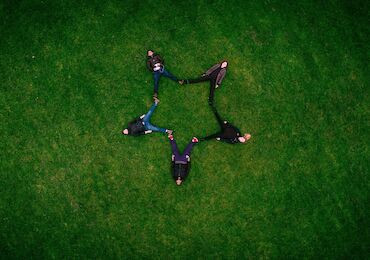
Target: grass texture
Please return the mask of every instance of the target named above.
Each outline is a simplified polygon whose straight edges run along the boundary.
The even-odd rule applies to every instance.
[[[181,1],[65,1],[6,0],[0,2],[0,121],[0,258],[73,258],[239,258],[370,258],[369,101],[369,4],[365,1],[272,1],[217,0]],[[192,153],[192,169],[183,186],[177,188],[170,176],[170,146],[166,136],[158,133],[136,138],[123,136],[119,133],[129,121],[147,111],[152,102],[153,80],[145,65],[146,49],[154,49],[164,57],[167,69],[179,77],[195,77],[222,59],[229,60],[229,68],[221,88],[217,89],[215,101],[220,114],[245,132],[252,133],[252,139],[245,145],[230,145],[211,141],[197,145]],[[160,103],[152,119],[155,125],[175,129],[175,137],[182,150],[192,137],[213,133],[219,128],[207,103],[208,83],[182,86],[162,77],[160,84]]]

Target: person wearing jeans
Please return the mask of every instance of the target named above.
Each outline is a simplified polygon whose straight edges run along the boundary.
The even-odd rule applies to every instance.
[[[169,78],[174,81],[179,82],[176,76],[175,76],[167,70],[166,70],[164,65],[164,61],[159,55],[155,53],[151,50],[148,50],[147,55],[147,68],[153,73],[154,85],[154,93],[153,98],[154,98],[158,97],[159,83],[161,76],[163,76]]]
[[[170,142],[172,150],[172,176],[175,181],[177,185],[181,185],[182,183],[188,175],[188,174],[190,170],[190,155],[193,148],[196,143],[198,143],[198,139],[194,136],[191,141],[187,146],[182,154],[180,153],[178,149],[177,144],[172,135],[169,135]]]
[[[218,132],[214,134],[198,139],[201,141],[216,139],[216,140],[221,141],[232,144],[239,143],[244,143],[250,139],[251,135],[247,133],[242,136],[240,130],[228,122],[222,119],[221,118],[216,109],[213,105],[212,110],[220,126],[221,130]]]
[[[188,79],[180,80],[179,83],[182,84],[189,84],[202,82],[207,81],[211,82],[210,83],[210,92],[208,101],[210,105],[213,105],[214,97],[215,90],[220,86],[226,74],[228,63],[227,61],[223,61],[223,62],[216,64],[209,69],[199,77],[195,79]]]
[[[173,131],[171,130],[155,126],[150,123],[150,120],[154,112],[158,105],[159,101],[160,100],[156,98],[153,104],[147,113],[134,120],[130,122],[127,128],[122,131],[123,134],[137,136],[154,132],[158,132],[172,134]]]

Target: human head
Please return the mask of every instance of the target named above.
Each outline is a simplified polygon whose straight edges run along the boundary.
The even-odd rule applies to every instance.
[[[122,132],[122,134],[128,135],[128,129],[124,129]]]
[[[173,168],[172,177],[175,182],[177,186],[180,186],[185,180],[188,174],[190,161],[186,164],[180,164],[174,165],[175,167]]]
[[[155,53],[151,50],[148,50],[147,52],[147,56],[151,56]]]
[[[176,181],[176,183],[179,187],[182,183],[182,181],[181,177],[178,177]]]
[[[241,137],[238,138],[239,142],[244,143],[250,139],[251,137],[252,136],[248,133],[245,134]]]
[[[221,68],[224,68],[228,66],[228,62],[226,60],[221,63]]]

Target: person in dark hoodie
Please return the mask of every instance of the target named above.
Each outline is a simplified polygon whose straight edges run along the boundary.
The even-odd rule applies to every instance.
[[[219,87],[221,84],[226,74],[228,63],[227,61],[223,61],[220,63],[216,64],[209,69],[199,77],[195,79],[184,79],[179,81],[180,84],[189,84],[207,81],[211,82],[210,83],[210,92],[208,101],[211,106],[213,104],[215,89]]]
[[[218,132],[214,134],[198,139],[201,141],[216,139],[216,140],[232,144],[240,143],[244,143],[249,140],[252,136],[248,133],[243,134],[245,135],[241,135],[241,133],[239,129],[228,122],[222,119],[221,118],[216,109],[213,105],[212,110],[220,126],[221,130]]]
[[[170,140],[170,142],[172,150],[172,176],[175,181],[177,185],[181,185],[188,175],[190,170],[190,155],[194,145],[198,143],[198,139],[194,136],[191,141],[187,146],[182,154],[181,155],[178,149],[177,144],[172,134],[171,133],[168,137]]]
[[[159,83],[160,77],[163,76],[169,78],[174,81],[180,83],[177,78],[171,73],[167,70],[166,70],[164,65],[164,61],[160,56],[159,54],[154,53],[154,51],[150,50],[148,50],[147,55],[147,68],[153,73],[154,83],[154,93],[153,98],[157,98],[158,97]]]
[[[127,128],[125,128],[122,132],[122,134],[127,135],[137,136],[147,134],[154,132],[160,132],[165,133],[172,134],[173,131],[168,129],[158,127],[150,123],[150,120],[152,116],[154,111],[158,105],[159,101],[159,99],[155,98],[154,102],[149,111],[145,114],[135,119],[129,123]]]

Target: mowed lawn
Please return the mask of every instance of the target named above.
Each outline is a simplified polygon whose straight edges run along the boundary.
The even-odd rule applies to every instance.
[[[201,0],[197,1],[14,1],[6,0],[0,2],[0,173],[0,258],[67,258],[207,258],[369,258],[370,252],[369,104],[370,38],[368,2],[364,1],[224,1]],[[231,145],[211,141],[197,144],[192,155],[192,170],[184,185],[177,187],[170,175],[170,146],[167,137],[160,133],[139,137],[122,136],[121,131],[128,122],[147,111],[152,103],[153,79],[145,65],[147,49],[153,49],[162,55],[169,70],[180,78],[198,76],[212,65],[224,59],[229,60],[229,69],[221,87],[216,92],[215,102],[220,114],[253,137],[247,144]],[[182,150],[193,135],[200,137],[217,131],[218,126],[207,103],[209,88],[208,83],[182,86],[162,77],[160,84],[160,103],[152,119],[156,125],[175,129],[175,137]]]

